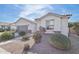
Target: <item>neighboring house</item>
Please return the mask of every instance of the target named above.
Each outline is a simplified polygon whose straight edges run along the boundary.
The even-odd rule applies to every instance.
[[[10,30],[10,26],[8,25],[11,23],[1,22],[0,23],[0,31],[9,30]]]
[[[44,33],[50,33],[59,32],[67,36],[68,36],[69,29],[68,26],[68,19],[69,19],[71,15],[61,15],[53,13],[47,13],[47,14],[39,18],[34,20],[34,21],[29,20],[21,17],[20,19],[15,22],[9,25],[12,27],[10,28],[18,31],[26,31],[27,32],[29,30],[33,32],[38,31],[39,31],[40,26],[41,27],[45,28],[46,32]]]

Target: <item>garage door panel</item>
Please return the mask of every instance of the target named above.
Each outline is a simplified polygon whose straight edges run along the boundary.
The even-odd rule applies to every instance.
[[[17,30],[18,32],[22,31],[27,32],[28,28],[28,25],[19,25],[18,27],[17,25]]]

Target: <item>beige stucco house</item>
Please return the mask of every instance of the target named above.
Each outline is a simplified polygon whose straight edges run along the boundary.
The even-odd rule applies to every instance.
[[[53,13],[47,13],[47,14],[35,20],[37,24],[37,29],[38,31],[40,26],[41,26],[45,28],[46,28],[46,33],[53,33],[57,31],[58,31],[63,34],[67,36],[68,36],[69,29],[68,26],[68,19],[69,19],[71,15],[61,15]]]
[[[69,29],[68,26],[68,19],[69,19],[71,15],[61,15],[53,13],[47,13],[47,14],[41,17],[36,19],[33,21],[20,17],[22,18],[20,18],[15,22],[10,24],[12,30],[13,29],[19,31],[24,31],[31,30],[31,32],[39,31],[40,26],[41,27],[45,28],[46,32],[44,33],[54,33],[58,31],[59,32],[67,36],[68,36]]]

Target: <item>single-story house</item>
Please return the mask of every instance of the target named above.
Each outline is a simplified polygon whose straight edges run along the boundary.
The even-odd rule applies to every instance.
[[[47,13],[47,14],[41,17],[36,19],[33,21],[23,18],[24,17],[18,18],[20,19],[15,22],[10,24],[12,30],[13,29],[14,29],[18,31],[25,31],[29,30],[33,32],[41,30],[39,28],[41,27],[45,28],[46,32],[44,33],[53,33],[58,31],[59,32],[67,36],[68,36],[69,31],[68,24],[68,19],[69,19],[71,15],[70,14],[66,15],[61,15],[53,13]]]
[[[53,13],[47,13],[47,14],[35,20],[35,21],[37,24],[37,29],[38,31],[40,26],[41,26],[45,28],[46,28],[46,32],[49,33],[53,33],[57,31],[67,36],[68,36],[69,31],[68,24],[68,19],[70,18],[71,14],[65,15],[61,15]]]

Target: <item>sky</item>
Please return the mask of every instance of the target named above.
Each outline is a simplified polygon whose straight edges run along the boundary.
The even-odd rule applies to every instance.
[[[23,17],[30,20],[33,20],[42,16],[49,12],[63,15],[64,14],[72,14],[72,15],[69,20],[69,22],[72,22],[79,21],[79,5],[77,4],[0,4],[0,22],[14,22],[20,18],[21,17]]]

